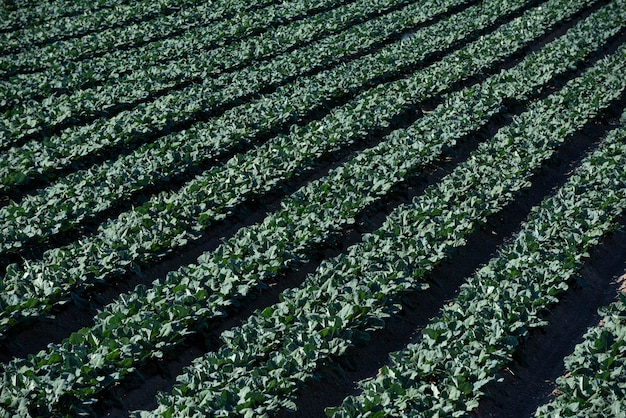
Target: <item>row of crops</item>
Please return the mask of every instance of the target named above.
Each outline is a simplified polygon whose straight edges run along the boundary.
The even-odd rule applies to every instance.
[[[626,205],[626,0],[339,0],[303,1],[99,0],[94,2],[13,0],[0,8],[0,316],[0,416],[132,415],[137,416],[270,416],[296,411],[299,397],[315,379],[327,379],[346,355],[367,343],[385,345],[375,335],[405,312],[404,296],[415,291],[430,295],[435,268],[454,259],[470,239],[525,194],[541,193],[538,202],[494,254],[483,253],[481,266],[464,280],[451,301],[440,300],[441,309],[406,338],[403,350],[384,354],[379,370],[345,391],[343,403],[323,405],[327,416],[465,416],[475,410],[524,348],[524,342],[550,321],[550,309],[566,297],[589,256],[622,223]],[[600,307],[601,325],[572,337],[579,343],[565,361],[555,397],[545,396],[537,405],[536,416],[603,416],[626,414],[623,371],[626,356],[625,303],[615,291],[613,303]],[[133,410],[124,402],[130,386],[142,389],[139,377],[183,354],[200,339],[202,354],[169,381],[169,388]],[[70,324],[52,342],[33,336],[42,325],[69,311],[82,318],[87,327]],[[554,189],[539,188],[546,170],[562,158],[569,169]],[[561,151],[591,130],[590,147],[575,162]],[[277,300],[265,296],[276,285],[283,289]],[[35,339],[43,351],[19,345]],[[195,263],[180,261],[201,252]]]

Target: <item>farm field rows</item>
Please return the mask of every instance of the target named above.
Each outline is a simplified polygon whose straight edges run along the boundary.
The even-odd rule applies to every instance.
[[[623,371],[626,360],[625,302],[626,246],[626,0],[302,0],[247,2],[235,0],[48,1],[15,0],[0,7],[0,416],[303,416],[604,416],[626,414]]]

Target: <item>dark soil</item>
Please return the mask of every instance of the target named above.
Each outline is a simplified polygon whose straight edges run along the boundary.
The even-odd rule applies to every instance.
[[[345,354],[320,369],[318,379],[306,383],[297,394],[297,411],[280,411],[278,417],[323,417],[325,407],[338,405],[346,396],[358,393],[357,381],[374,377],[386,362],[390,353],[420,339],[420,331],[455,296],[464,280],[494,255],[499,247],[509,242],[531,209],[563,183],[588,152],[594,149],[607,131],[615,126],[625,100],[623,99],[565,143],[532,179],[532,187],[518,195],[514,201],[468,236],[467,245],[455,251],[426,277],[431,288],[404,294],[401,299],[403,311],[388,320],[384,329],[371,333],[368,341],[357,344]],[[549,326],[532,330],[527,340],[517,350],[514,361],[501,372],[501,382],[490,384],[473,417],[527,417],[554,395],[556,379],[564,373],[563,359],[581,339],[586,329],[597,324],[600,319],[597,310],[613,301],[626,282],[626,216],[619,219],[621,228],[604,238],[586,261],[580,275],[545,316]],[[525,109],[526,103],[512,101],[477,133],[464,138],[439,161],[396,187],[385,200],[366,209],[350,227],[338,233],[334,240],[316,249],[309,262],[283,274],[276,281],[244,302],[227,320],[210,325],[203,333],[192,336],[165,358],[139,366],[137,373],[121,382],[105,394],[94,408],[98,416],[127,417],[130,410],[156,408],[155,394],[160,391],[170,391],[178,374],[196,358],[218,346],[221,332],[237,326],[255,310],[275,303],[283,290],[301,284],[306,275],[314,271],[322,260],[343,252],[351,245],[360,241],[363,235],[378,228],[393,209],[420,194],[465,160],[474,149]],[[382,131],[373,133],[361,143],[320,160],[314,169],[300,175],[265,195],[256,197],[240,207],[226,220],[211,227],[195,242],[151,265],[142,267],[143,273],[129,273],[107,286],[98,286],[71,303],[52,311],[56,317],[21,325],[9,334],[10,340],[0,347],[0,361],[5,362],[35,353],[52,343],[58,343],[80,328],[90,326],[98,309],[141,284],[149,285],[179,267],[193,262],[204,252],[212,250],[242,227],[259,222],[268,214],[280,207],[280,201],[292,191],[312,180],[321,177],[362,150],[376,144],[393,129],[406,126],[437,105],[436,98],[416,109],[411,109]],[[526,54],[563,34],[575,22],[571,22],[553,31],[503,64],[488,70],[493,73],[516,63]],[[532,101],[544,97],[581,70],[573,69],[567,75],[534,96]],[[622,32],[609,47],[595,54],[594,60],[623,43],[626,35]],[[314,110],[302,123],[317,119],[329,111]],[[450,88],[456,89],[478,81],[483,75]],[[337,105],[351,99],[351,94],[332,104]],[[580,19],[589,14],[589,10],[576,17]],[[94,220],[93,230],[103,220]],[[7,200],[0,195],[0,206]],[[124,206],[109,214],[116,215]],[[408,69],[396,78],[406,75]],[[181,184],[189,179],[179,179]]]

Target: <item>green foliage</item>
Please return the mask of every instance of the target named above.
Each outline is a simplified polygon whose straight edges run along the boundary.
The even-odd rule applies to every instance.
[[[41,70],[58,67],[73,68],[72,62],[101,55],[109,50],[114,51],[105,58],[112,58],[129,55],[123,53],[125,44],[138,44],[140,48],[138,52],[150,52],[144,65],[157,63],[166,57],[171,59],[184,57],[188,54],[208,47],[222,45],[230,41],[256,33],[272,25],[280,25],[330,6],[341,4],[339,0],[322,0],[313,4],[300,0],[280,2],[264,0],[259,5],[269,5],[266,9],[257,10],[255,6],[232,0],[218,2],[213,8],[214,3],[200,4],[198,8],[189,7],[189,13],[168,17],[166,13],[160,13],[156,22],[148,21],[134,27],[130,25],[110,30],[102,30],[84,37],[76,37],[46,45],[39,48],[29,49],[7,57],[0,57],[0,75],[6,77],[26,71]],[[150,6],[153,14],[168,3],[156,2]],[[193,0],[175,2],[182,7],[194,5]],[[120,18],[133,12],[121,9]],[[134,9],[141,14],[141,4]],[[108,13],[105,15],[117,17],[117,13]],[[159,56],[159,52],[166,52],[170,54]],[[161,39],[162,35],[175,35]],[[142,46],[145,41],[156,40]],[[188,29],[181,34],[181,27]],[[93,22],[102,27],[102,22]],[[165,51],[161,47],[165,44]]]
[[[589,156],[563,187],[533,210],[513,242],[500,250],[498,255],[466,281],[453,304],[445,306],[441,314],[424,329],[421,341],[391,355],[389,365],[373,380],[361,382],[363,393],[346,398],[340,407],[327,409],[327,414],[334,417],[363,416],[371,412],[381,413],[385,416],[421,416],[464,415],[476,407],[484,385],[497,380],[497,372],[511,360],[516,347],[532,328],[545,325],[538,312],[558,300],[558,294],[567,288],[567,282],[575,277],[589,247],[597,243],[600,237],[614,228],[613,219],[626,209],[626,141],[626,128],[622,127],[610,132],[599,149]],[[611,386],[617,391],[604,399],[605,382],[589,381],[592,374],[584,372],[561,382],[571,396],[565,396],[542,410],[545,416],[579,415],[578,406],[590,408],[593,402],[584,403],[589,397],[598,403],[581,416],[601,416],[623,411],[623,384]],[[587,96],[575,88],[583,86],[575,79],[574,88],[567,94],[577,103],[570,103],[570,117],[578,123],[584,119],[577,119],[593,106],[586,99],[593,101],[601,96]],[[598,331],[583,349],[603,352],[624,346],[623,341],[617,344],[610,333]],[[595,368],[592,356],[578,354],[566,361],[572,371],[579,367]],[[612,366],[613,357],[600,357],[607,369],[623,383],[621,368]],[[544,103],[552,103],[549,109],[557,110],[558,95]],[[596,79],[588,72],[586,82],[592,85]],[[537,120],[552,112],[539,112],[534,114]],[[605,73],[605,79],[617,79],[616,73]],[[530,123],[526,128],[531,135],[534,131]],[[554,113],[552,117],[560,118],[564,114]],[[385,396],[385,403],[378,402]],[[542,137],[550,137],[547,131]]]
[[[97,234],[47,252],[41,260],[9,266],[0,282],[0,335],[19,322],[37,317],[71,298],[81,304],[80,291],[180,248],[210,224],[228,216],[238,204],[262,195],[284,180],[312,169],[319,158],[340,150],[389,125],[399,114],[447,91],[456,83],[485,71],[591,4],[593,0],[551,0],[397,82],[378,83],[418,67],[423,59],[446,49],[530,4],[529,0],[486,1],[419,29],[413,35],[359,59],[344,61],[462,4],[465,0],[411,2],[404,0],[314,3],[298,0],[274,4],[224,0],[162,15],[142,34],[125,25],[82,38],[0,57],[0,66],[12,74],[27,64],[46,71],[15,75],[0,85],[4,103],[15,105],[1,120],[4,146],[76,118],[94,116],[101,104],[141,100],[182,80],[190,86],[124,112],[3,153],[0,168],[5,189],[47,176],[83,156],[151,134],[161,135],[174,123],[189,121],[276,85],[277,89],[179,133],[167,134],[129,154],[64,177],[38,194],[0,209],[3,254],[71,229],[111,207],[120,196],[137,192],[252,142],[257,137],[298,121],[312,108],[323,108],[352,93],[356,97],[319,120],[298,127],[197,176],[175,193],[163,193],[101,225]],[[371,204],[385,198],[389,191],[497,114],[507,99],[525,100],[529,94],[580,63],[624,27],[626,8],[619,0],[591,14],[563,36],[524,58],[519,64],[463,90],[441,96],[442,104],[408,128],[394,131],[381,142],[289,196],[263,222],[242,229],[215,250],[147,287],[141,286],[102,309],[92,325],[26,359],[8,362],[0,375],[0,415],[89,415],[91,403],[149,359],[164,357],[190,333],[229,314],[231,307],[308,258],[317,244],[329,242]],[[257,416],[294,406],[292,394],[321,367],[399,311],[398,298],[407,290],[426,287],[422,276],[464,242],[464,237],[513,198],[556,147],[623,92],[626,48],[622,47],[561,90],[535,104],[425,194],[393,212],[382,227],[337,258],[325,262],[300,287],[283,292],[279,303],[253,314],[242,326],[222,334],[222,349],[197,360],[170,394],[160,394],[158,410],[140,416],[221,415]],[[375,417],[412,409],[417,399],[443,414],[460,414],[477,406],[477,397],[531,326],[541,326],[537,311],[555,299],[564,284],[518,284],[516,273],[530,267],[539,278],[573,270],[584,249],[608,229],[623,190],[623,151],[614,135],[580,168],[580,175],[535,213],[510,250],[481,271],[479,286],[465,286],[459,300],[423,332],[427,351],[399,353],[363,397],[346,400],[344,412],[362,408]],[[173,31],[171,16],[185,17],[187,25],[204,18],[214,23],[134,49],[133,56],[108,49],[155,36],[158,25]],[[123,4],[118,20],[150,16],[171,3],[163,2]],[[556,247],[569,257],[541,265],[543,235],[555,238]],[[617,340],[605,332],[594,344],[595,350],[607,350]],[[22,34],[33,39],[58,36],[32,28]],[[65,0],[53,0],[32,9],[54,11]],[[61,65],[54,59],[69,45],[76,47]],[[92,22],[86,13],[68,33]],[[39,102],[31,100],[39,89],[51,97]],[[88,60],[77,59],[91,53],[105,55]],[[95,2],[84,10],[96,10],[105,5]],[[11,33],[0,36],[12,48]],[[6,25],[20,24],[16,13]],[[569,210],[577,205],[598,210]],[[581,391],[594,386],[584,379]],[[83,90],[97,79],[103,84]],[[402,369],[417,362],[416,371]],[[262,30],[272,24],[281,30]]]
[[[0,210],[3,242],[0,249],[5,251],[21,247],[28,241],[43,241],[50,235],[72,228],[84,218],[108,209],[123,195],[129,195],[155,183],[175,176],[219,156],[232,152],[261,134],[276,130],[288,122],[294,122],[312,106],[320,106],[331,97],[339,97],[352,89],[357,89],[380,74],[390,74],[417,61],[422,54],[401,52],[404,58],[395,68],[385,64],[384,55],[398,55],[399,43],[381,53],[339,68],[283,87],[277,93],[266,95],[260,100],[237,107],[223,116],[179,133],[163,136],[154,143],[147,144],[132,153],[65,177],[34,196]],[[208,80],[206,85],[186,90],[176,98],[189,111],[244,97],[266,87],[268,83],[279,83],[304,72],[340,61],[348,54],[364,50],[379,38],[426,19],[433,14],[445,10],[434,5],[418,16],[411,8],[401,10],[404,14],[390,26],[388,17],[370,22],[270,61],[225,74],[215,79],[205,76]],[[18,172],[20,178],[7,178],[10,183],[27,183],[38,169],[43,176],[59,164],[67,164],[79,153],[87,154],[94,150],[77,148],[76,141],[84,142],[86,136],[98,136],[102,132],[89,128],[74,140],[53,147],[57,151],[65,149],[73,153],[65,158],[38,161],[39,168],[31,164],[38,159],[34,154],[25,162],[22,149],[16,152],[18,162],[9,157],[6,170],[10,173]],[[345,15],[358,16],[354,9],[339,11],[334,19],[320,19],[310,26],[318,31],[336,26],[338,21],[350,20]],[[128,116],[114,121],[104,120],[99,125],[126,125],[133,138],[148,129],[159,129],[148,121],[141,130],[132,124]],[[158,114],[162,107],[175,107],[175,101],[166,102],[147,110],[143,109],[127,113],[134,119],[142,119],[133,114],[149,111]],[[202,104],[189,108],[190,97],[203,96]],[[144,74],[137,77],[144,85],[146,79],[154,80],[155,74]],[[201,224],[206,225],[215,219],[202,214]],[[432,38],[434,31],[429,30],[423,38]],[[366,10],[373,8],[373,4],[364,4]],[[215,68],[209,61],[204,68]],[[291,72],[279,72],[285,68],[291,68]],[[173,78],[181,76],[177,71]],[[30,169],[30,176],[24,175]]]
[[[11,34],[24,30],[31,29],[35,31],[41,26],[59,19],[70,17],[87,12],[97,12],[111,6],[123,4],[126,0],[97,0],[89,2],[78,2],[63,0],[57,1],[45,2],[22,0],[4,0],[3,4],[6,8],[2,14],[2,19],[0,22],[0,28],[8,34],[1,44],[5,49],[7,40],[12,38]]]
[[[363,3],[351,3],[320,14],[313,14],[283,27],[281,31],[268,31],[211,49],[207,44],[191,57],[166,59],[166,51],[152,51],[146,55],[160,58],[151,66],[121,70],[130,64],[128,57],[124,56],[109,60],[107,66],[117,63],[116,70],[123,73],[118,78],[98,80],[96,87],[79,89],[81,83],[94,84],[87,79],[73,86],[68,85],[62,90],[63,94],[50,96],[43,101],[20,100],[15,94],[23,96],[30,90],[29,83],[22,79],[16,80],[15,88],[8,87],[5,95],[15,103],[8,118],[1,120],[0,129],[6,132],[6,145],[29,136],[39,136],[58,125],[80,119],[103,116],[102,104],[106,103],[107,109],[145,101],[156,103],[138,112],[129,112],[127,119],[115,121],[114,128],[124,123],[147,124],[160,120],[159,112],[166,108],[181,109],[173,113],[191,121],[199,116],[189,104],[190,98],[208,94],[214,90],[226,89],[227,91],[210,100],[205,98],[206,105],[235,102],[260,90],[259,82],[270,84],[280,83],[280,79],[298,76],[285,70],[306,72],[311,70],[306,67],[326,58],[326,64],[340,61],[342,54],[354,53],[364,49],[405,25],[419,20],[418,16],[398,21],[384,31],[372,31],[374,35],[362,32],[363,27],[351,28],[373,13],[382,13],[391,8],[404,5],[408,0],[389,1],[371,0]],[[368,40],[357,47],[338,42],[342,37],[354,41],[354,34],[359,33]],[[167,44],[177,44],[177,48],[170,47],[170,53],[185,53],[189,48],[181,45],[187,40],[175,38]],[[380,26],[391,19],[385,16],[365,22],[365,27]],[[193,88],[181,89],[170,96],[162,93],[185,84],[195,84]],[[119,133],[134,132],[138,134],[146,130],[130,126]],[[135,49],[135,60],[149,60]],[[69,131],[70,135],[88,135],[83,131]],[[218,11],[208,7],[204,12],[212,15]],[[91,129],[99,128],[106,119],[94,124]],[[336,36],[317,40],[323,35],[330,35],[338,32]],[[208,28],[203,27],[198,37],[206,34]],[[303,44],[303,48],[279,55]],[[41,82],[32,93],[36,95],[41,88]],[[89,71],[90,79],[98,76]],[[438,10],[436,5],[435,10],[427,12],[426,16]],[[276,11],[262,9],[266,14]],[[183,37],[192,35],[188,29]],[[149,43],[151,49],[157,48],[153,43]],[[181,102],[181,98],[188,98],[187,102]],[[253,64],[247,68],[241,64]],[[59,137],[52,140],[58,144]],[[204,17],[195,17],[204,22]],[[271,61],[262,61],[271,56]],[[227,70],[240,69],[232,73]],[[201,44],[196,40],[199,49]]]
[[[620,300],[601,310],[602,319],[601,324],[588,330],[581,343],[576,346],[573,353],[565,358],[566,375],[557,380],[557,388],[559,395],[552,401],[537,409],[535,416],[540,417],[603,416],[621,417],[626,414],[626,295],[621,293]]]
[[[72,50],[83,48],[83,53],[73,52],[73,58],[91,53],[102,54],[112,49],[133,46],[175,35],[180,32],[181,27],[190,28],[215,20],[231,17],[235,13],[246,9],[246,3],[230,0],[223,0],[212,3],[211,7],[203,6],[199,0],[167,0],[130,2],[126,0],[107,1],[100,0],[88,2],[73,2],[69,1],[43,2],[34,8],[21,8],[8,19],[1,21],[5,25],[10,25],[12,20],[22,19],[30,22],[19,30],[0,33],[0,49],[15,54],[19,53],[17,61],[33,55],[33,46],[50,45],[44,48],[44,53],[51,54],[61,49]],[[55,14],[59,15],[53,24],[35,24],[36,20],[44,19],[48,21]],[[260,6],[274,2],[270,0],[255,4]],[[6,66],[6,61],[0,61]]]
[[[528,185],[527,178],[550,156],[555,147],[626,90],[626,81],[617,76],[625,67],[623,48],[542,102],[535,103],[451,173],[408,205],[398,208],[386,221],[384,226],[341,255],[324,263],[300,287],[283,291],[281,302],[249,317],[243,325],[222,334],[221,348],[198,359],[180,377],[170,396],[161,396],[154,416],[170,410],[177,414],[221,415],[225,410],[238,415],[271,413],[289,405],[296,389],[315,375],[315,370],[352,345],[352,332],[372,325],[367,318],[382,319],[397,311],[396,299],[405,291],[422,285],[421,277],[482,220],[511,200],[515,192]],[[573,275],[586,247],[612,226],[610,220],[623,210],[626,195],[624,167],[626,146],[622,143],[626,130],[615,131],[560,191],[535,210],[515,241],[491,261],[485,274],[480,272],[463,286],[456,303],[445,308],[442,317],[428,327],[422,343],[394,356],[392,366],[381,371],[381,377],[365,382],[366,393],[358,398],[348,398],[343,408],[329,410],[330,415],[360,416],[372,412],[404,417],[407,413],[431,415],[461,415],[476,407],[481,388],[491,380],[529,328],[542,325],[537,309],[555,300],[554,294],[565,288],[561,278]],[[586,211],[558,211],[554,207],[603,207],[598,216],[588,217]],[[560,248],[562,257],[576,260],[571,263],[555,262],[553,247]],[[591,238],[582,241],[572,237],[569,228]],[[236,396],[242,393],[255,393],[254,403]],[[524,269],[510,265],[510,260],[518,260]],[[546,229],[554,235],[542,236]]]
[[[202,174],[175,193],[157,195],[135,210],[123,213],[117,219],[101,225],[99,234],[73,244],[47,252],[42,260],[25,266],[23,270],[13,269],[4,277],[4,311],[0,318],[0,326],[10,326],[25,317],[41,314],[57,301],[64,300],[67,292],[79,286],[87,287],[132,268],[138,263],[146,263],[171,251],[197,236],[210,220],[219,220],[230,214],[235,206],[267,191],[286,178],[309,170],[317,158],[358,141],[369,131],[385,125],[412,102],[417,102],[446,89],[449,84],[512,52],[509,48],[515,43],[501,45],[499,34],[494,38],[485,38],[450,56],[441,62],[398,82],[384,84],[365,92],[344,106],[335,109],[326,117],[301,128],[294,128],[290,134],[278,136],[248,153],[237,155],[225,164]],[[508,8],[505,2],[495,1],[492,16],[481,9],[468,9],[465,19],[470,28],[486,23]],[[41,299],[40,310],[23,311],[18,300],[30,300],[35,295]],[[443,40],[432,37],[431,29],[426,28],[425,44],[415,54],[423,53]],[[342,85],[348,81],[343,78],[316,77],[310,83],[335,83]],[[460,36],[447,34],[453,29],[461,31],[456,20],[445,23],[451,26],[444,34],[445,39],[452,40]],[[238,137],[239,121],[219,126]],[[495,54],[491,61],[482,56],[467,53],[483,49]],[[458,58],[479,57],[473,66],[459,65]],[[516,85],[513,94],[532,85],[526,81]],[[280,90],[272,97],[280,102],[289,104]],[[299,91],[306,96],[300,99],[307,108],[306,92],[313,94],[308,83],[309,87]],[[255,115],[266,118],[265,123],[274,118],[256,109]],[[45,276],[45,289],[35,283],[39,276]],[[365,76],[371,67],[359,67],[355,70]],[[590,38],[589,43],[598,42],[605,34]],[[274,100],[266,112],[273,114]],[[253,123],[251,128],[258,131],[260,123]],[[541,83],[546,77],[543,73],[537,82]],[[522,5],[517,3],[511,6],[514,10]],[[456,117],[452,117],[457,123],[463,121]],[[486,107],[494,106],[492,99]],[[570,53],[566,51],[560,55],[566,56]],[[417,41],[421,37],[411,37]]]

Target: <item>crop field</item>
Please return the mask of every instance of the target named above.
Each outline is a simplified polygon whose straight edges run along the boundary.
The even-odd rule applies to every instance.
[[[626,416],[626,0],[93,0],[0,0],[0,417],[96,416],[101,417],[409,417],[517,417]]]

